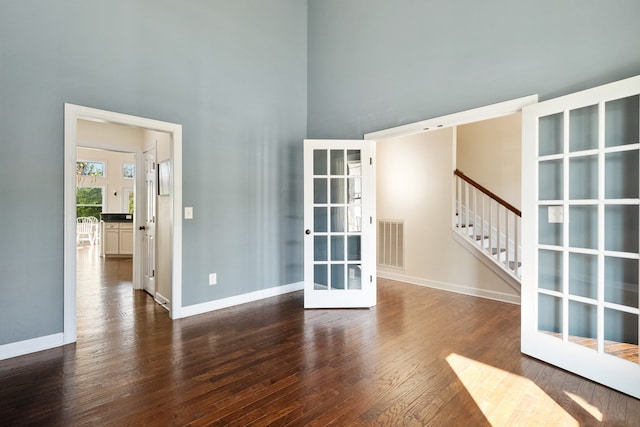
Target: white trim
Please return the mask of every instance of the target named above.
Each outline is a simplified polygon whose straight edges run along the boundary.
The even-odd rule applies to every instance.
[[[170,300],[160,293],[156,291],[154,298],[155,301],[164,308],[168,310],[169,311]]]
[[[182,224],[181,220],[182,202],[182,129],[181,125],[66,103],[64,107],[64,147],[65,159],[64,182],[64,309],[63,344],[77,341],[76,324],[76,258],[75,235],[75,195],[76,175],[77,121],[81,119],[134,126],[151,130],[170,133],[172,138],[171,153],[173,172],[173,189],[171,193],[173,208],[171,220],[173,224],[172,235],[172,291],[170,311],[171,318],[179,318],[181,314],[182,290]],[[135,256],[141,259],[142,245],[135,245]],[[139,278],[140,274],[134,271],[134,285],[141,283]],[[136,169],[140,170],[139,162]]]
[[[491,119],[521,111],[523,107],[534,104],[538,102],[538,94],[528,96],[460,112],[403,125],[365,134],[364,139],[380,140],[412,135],[427,131],[440,129],[484,120]]]
[[[427,287],[466,295],[488,299],[508,303],[520,305],[520,297],[518,296],[495,291],[473,288],[461,285],[409,276],[384,271],[378,271],[378,277]]]
[[[242,304],[256,301],[304,289],[304,282],[299,282],[261,290],[203,303],[182,307],[182,317],[187,317],[200,314],[231,307]]]
[[[63,333],[59,333],[55,334],[49,335],[7,344],[0,346],[0,360],[3,360],[27,354],[62,346],[64,344],[63,339]]]
[[[467,238],[462,235],[457,231],[453,230],[452,233],[452,238],[466,250],[494,272],[498,276],[516,291],[521,294],[521,285],[519,281],[501,267],[487,254],[485,250],[474,244]]]

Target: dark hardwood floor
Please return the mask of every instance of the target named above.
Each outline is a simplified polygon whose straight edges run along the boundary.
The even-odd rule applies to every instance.
[[[640,401],[522,355],[519,350],[520,310],[517,306],[380,279],[378,307],[361,310],[303,310],[303,293],[298,292],[171,322],[166,311],[143,292],[131,290],[131,260],[99,258],[86,247],[79,250],[78,297],[78,343],[0,362],[0,425],[74,426],[79,425],[193,425],[392,426],[577,425],[640,426]]]

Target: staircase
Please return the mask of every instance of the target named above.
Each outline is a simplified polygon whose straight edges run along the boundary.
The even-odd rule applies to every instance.
[[[520,245],[521,225],[521,212],[516,208],[464,174],[457,169],[454,173],[455,187],[455,214],[453,222],[454,238],[493,270],[515,289],[520,292],[521,268],[521,249]]]

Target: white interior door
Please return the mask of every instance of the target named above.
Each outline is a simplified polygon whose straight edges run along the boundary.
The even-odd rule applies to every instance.
[[[155,236],[156,214],[157,181],[156,168],[156,150],[152,149],[144,152],[145,178],[145,208],[144,225],[142,229],[144,233],[143,248],[143,283],[144,290],[154,297],[156,292],[155,274],[156,270],[155,261],[156,257]]]
[[[639,275],[640,269],[640,190],[640,76],[523,108],[523,216],[522,352],[636,397],[640,398],[640,371],[638,345],[640,324]]]
[[[304,219],[305,228],[304,247],[304,308],[372,307],[376,304],[375,225],[375,169],[373,165],[375,146],[373,141],[304,140]]]

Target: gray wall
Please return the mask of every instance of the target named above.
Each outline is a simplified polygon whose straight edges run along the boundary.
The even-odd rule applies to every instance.
[[[443,1],[427,0],[310,0],[309,5],[309,60],[308,137],[361,138],[365,133],[536,93],[543,100],[640,73],[640,24],[640,1],[636,0],[551,0],[529,1],[497,0],[484,1],[470,0]]]
[[[183,223],[183,305],[189,305],[302,280],[302,190],[301,186],[302,142],[306,132],[307,78],[307,3],[299,0],[179,0],[67,0],[63,1],[29,0],[0,2],[0,135],[2,151],[0,158],[0,345],[63,331],[63,106],[66,102],[183,124],[183,205],[193,206],[195,219]],[[208,273],[218,272],[218,286],[208,287]]]

